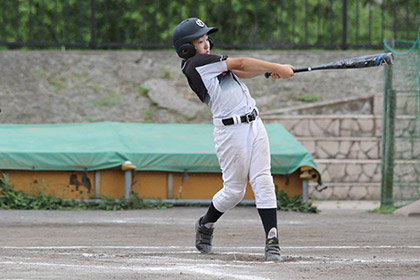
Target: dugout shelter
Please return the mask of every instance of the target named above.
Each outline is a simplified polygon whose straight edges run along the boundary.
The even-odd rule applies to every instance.
[[[127,197],[133,192],[143,199],[160,199],[174,201],[183,201],[210,200],[215,192],[222,187],[222,177],[215,151],[213,139],[213,125],[201,124],[161,124],[101,122],[95,123],[61,124],[0,124],[0,176],[7,175],[12,185],[18,190],[22,190],[29,194],[43,193],[66,199],[89,199],[104,196],[116,198]],[[307,181],[314,181],[320,184],[321,180],[317,167],[310,153],[290,134],[279,124],[267,124],[266,128],[269,135],[272,161],[272,175],[279,190],[285,190],[291,197],[299,194],[307,199]],[[244,200],[254,200],[253,194],[249,185]]]

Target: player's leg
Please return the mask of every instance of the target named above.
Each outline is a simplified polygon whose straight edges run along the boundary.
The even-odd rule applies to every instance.
[[[270,171],[271,167],[270,154],[268,136],[261,120],[258,120],[253,123],[256,134],[251,156],[250,175],[249,173],[250,183],[254,192],[258,212],[261,218],[265,233],[266,241],[266,248],[265,254],[266,260],[282,261],[278,240],[277,223],[277,204],[273,179]]]
[[[258,208],[258,212],[261,218],[264,228],[266,237],[265,252],[265,259],[268,261],[283,261],[281,256],[278,237],[277,226],[277,208],[265,209]]]
[[[212,247],[211,242],[215,223],[226,211],[232,208],[240,202],[244,198],[248,177],[249,163],[246,130],[244,126],[233,126],[229,127],[215,128],[214,136],[216,145],[216,152],[222,172],[223,182],[223,188],[214,195],[212,202],[205,215],[199,219],[196,225],[196,248],[201,252],[206,253],[211,251]]]
[[[196,239],[195,243],[196,247],[199,251],[203,253],[207,253],[211,251],[212,247],[212,242],[214,227],[214,225],[219,218],[223,215],[223,212],[218,211],[214,206],[212,202],[208,209],[206,214],[202,217],[200,217],[196,224]]]
[[[214,134],[216,152],[222,172],[223,184],[223,188],[216,193],[212,200],[215,208],[219,211],[223,213],[237,205],[244,197],[248,180],[248,174],[250,162],[250,150],[252,143],[249,136],[249,124],[241,124],[224,127],[216,127]]]

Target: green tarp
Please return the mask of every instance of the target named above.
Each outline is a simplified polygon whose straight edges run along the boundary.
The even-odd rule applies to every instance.
[[[0,125],[0,170],[63,170],[67,171],[96,170],[119,167],[126,161],[131,161],[140,171],[195,172],[220,172],[213,141],[213,125],[199,124],[154,124],[104,122],[100,123],[62,124],[47,124],[27,125],[5,124]],[[270,124],[266,126],[270,141],[272,160],[272,174],[290,174],[302,166],[310,166],[317,170],[313,158],[301,144],[279,124]]]

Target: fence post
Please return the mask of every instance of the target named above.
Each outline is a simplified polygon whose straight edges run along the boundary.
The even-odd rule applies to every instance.
[[[383,116],[382,148],[381,171],[382,176],[381,179],[381,194],[380,201],[381,207],[386,206],[393,206],[393,198],[394,162],[395,144],[394,146],[396,107],[396,93],[393,89],[392,78],[393,76],[392,65],[384,68],[385,74],[385,86],[384,93]]]
[[[348,47],[347,42],[347,20],[348,22],[347,13],[347,0],[343,0],[342,5],[342,44],[341,48],[345,51]]]
[[[91,0],[91,8],[90,25],[91,37],[90,39],[89,46],[91,49],[95,49],[97,48],[96,35],[96,0]]]

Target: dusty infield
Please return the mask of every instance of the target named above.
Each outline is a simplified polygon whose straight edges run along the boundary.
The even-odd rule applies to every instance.
[[[320,214],[305,214],[278,212],[278,220],[282,253],[286,262],[280,263],[264,262],[264,235],[257,211],[252,207],[238,207],[225,214],[216,226],[214,240],[214,252],[210,254],[201,254],[194,249],[194,224],[197,218],[205,212],[206,208],[175,208],[169,209],[108,212],[102,211],[0,211],[0,279],[194,279],[362,279],[420,279],[420,219],[368,213],[363,210],[327,209]]]

